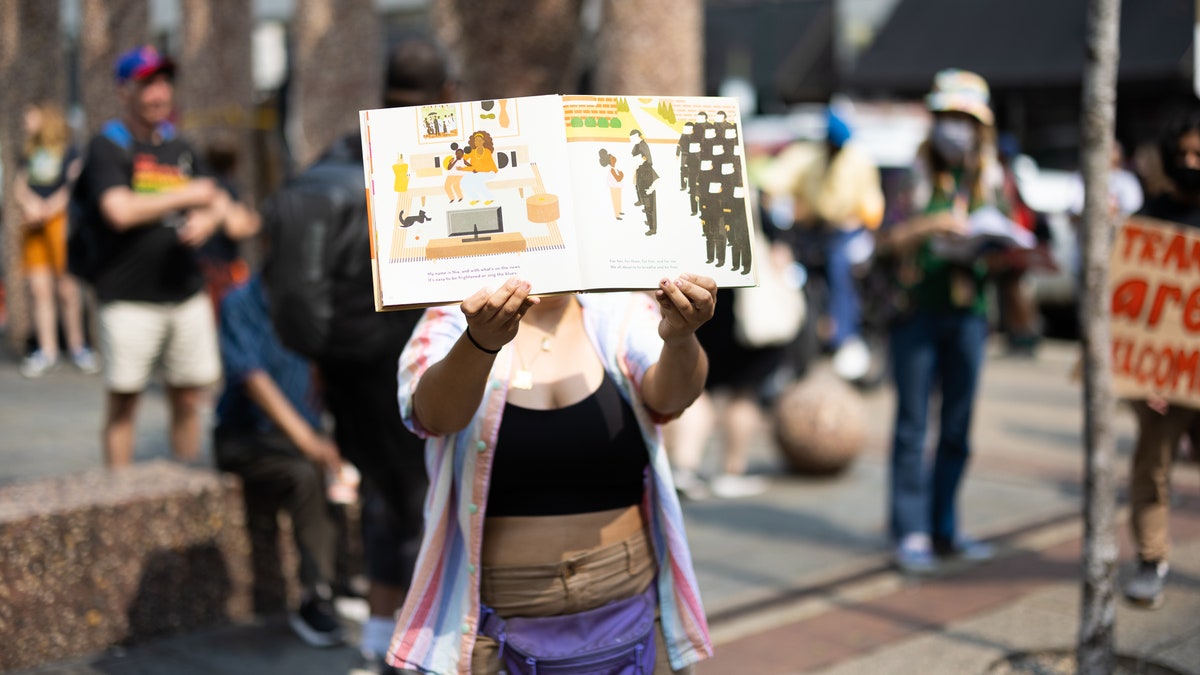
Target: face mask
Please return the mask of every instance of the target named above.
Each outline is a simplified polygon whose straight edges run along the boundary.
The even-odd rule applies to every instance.
[[[1179,190],[1191,196],[1200,195],[1200,169],[1177,166],[1173,166],[1167,173]]]
[[[976,142],[976,134],[974,125],[967,120],[951,119],[944,119],[935,122],[930,139],[934,148],[949,164],[956,165],[961,164],[968,153],[974,149]]]

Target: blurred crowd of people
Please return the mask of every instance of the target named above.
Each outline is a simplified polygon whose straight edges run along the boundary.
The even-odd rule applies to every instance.
[[[364,671],[451,665],[473,655],[494,672],[505,646],[488,637],[479,616],[558,616],[656,591],[656,672],[684,672],[712,651],[681,526],[678,499],[741,498],[767,490],[767,481],[748,466],[751,441],[773,399],[824,353],[840,378],[865,386],[872,371],[890,377],[897,399],[890,450],[887,527],[896,565],[906,573],[930,573],[948,558],[987,560],[994,549],[960,528],[959,494],[971,455],[971,422],[989,335],[999,330],[1012,354],[1033,356],[1041,333],[1027,278],[1031,270],[1053,265],[1044,221],[1024,199],[1013,161],[1020,153],[1013,137],[997,129],[986,80],[957,68],[938,72],[924,102],[932,120],[901,195],[884,194],[879,168],[856,140],[853,107],[830,105],[824,140],[791,144],[761,174],[758,234],[771,242],[781,270],[806,273],[807,320],[791,340],[765,346],[739,340],[737,296],[700,275],[686,275],[631,303],[532,297],[518,281],[452,308],[378,315],[367,305],[356,319],[387,336],[388,348],[351,357],[297,354],[273,321],[270,281],[241,259],[239,246],[271,231],[230,179],[235,148],[195,149],[172,125],[174,63],[149,46],[124,52],[115,65],[115,91],[122,111],[80,150],[55,103],[37,103],[25,111],[26,140],[15,184],[24,281],[32,310],[33,342],[19,369],[29,379],[48,376],[66,360],[85,373],[102,373],[106,395],[102,439],[105,464],[116,470],[133,462],[135,418],[141,393],[160,375],[168,393],[171,447],[180,461],[196,462],[204,435],[211,433],[216,467],[243,478],[249,513],[269,518],[284,508],[293,520],[303,594],[290,616],[298,635],[316,647],[343,639],[332,598],[346,589],[336,571],[337,503],[362,500],[369,619],[361,633]],[[1134,401],[1139,427],[1131,489],[1137,568],[1125,591],[1138,604],[1157,605],[1168,568],[1169,470],[1180,438],[1195,427],[1196,411],[1159,401]],[[1117,144],[1111,177],[1112,210],[1200,226],[1200,118],[1192,117],[1166,130],[1151,199],[1142,205],[1147,177],[1130,174]],[[454,101],[453,78],[435,44],[404,42],[388,57],[384,107]],[[88,331],[80,285],[68,266],[68,224],[88,230],[103,256],[85,284],[96,301],[96,333]],[[605,318],[637,316],[636,334],[593,355],[584,310]],[[598,570],[584,581],[597,595],[588,602],[552,597],[546,587],[575,574],[576,555]],[[493,371],[520,350],[545,356],[542,375],[519,387]],[[361,173],[361,147],[356,136],[336,142],[314,171]],[[613,439],[581,444],[578,458],[563,458],[544,428],[575,434],[617,424]],[[639,571],[620,583],[605,582],[614,545]],[[505,384],[512,388],[503,423],[479,404]],[[480,486],[494,473],[496,498],[485,522],[475,520]],[[213,429],[201,428],[207,397],[219,384]],[[548,462],[570,480],[567,490],[549,491]],[[531,545],[536,531],[560,532],[561,541]],[[705,451],[719,449],[718,469],[705,476]],[[351,278],[365,301],[372,292],[369,275]],[[1082,213],[1082,184],[1071,213]],[[260,241],[270,265],[269,235]]]

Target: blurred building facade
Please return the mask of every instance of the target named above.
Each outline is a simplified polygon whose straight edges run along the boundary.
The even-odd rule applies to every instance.
[[[978,72],[991,84],[998,128],[1015,133],[1024,149],[1045,166],[1074,170],[1080,145],[1081,91],[1085,49],[1087,0],[972,0],[901,0],[871,46],[865,51],[844,83],[848,92],[864,98],[913,98],[925,94],[937,69],[953,66]],[[1126,0],[1122,2],[1117,107],[1117,136],[1128,151],[1154,138],[1164,116],[1197,103],[1193,85],[1193,33],[1195,9],[1193,0]]]
[[[842,95],[869,108],[921,101],[938,69],[957,67],[981,73],[991,84],[998,128],[1015,134],[1024,150],[1045,166],[1074,170],[1078,156],[1087,0],[776,0],[707,0],[705,36],[705,93],[741,95],[763,116],[788,116]],[[1163,117],[1197,102],[1193,87],[1193,28],[1195,20],[1194,0],[1126,0],[1122,4],[1121,46],[1118,90],[1117,135],[1128,152],[1154,137]],[[797,121],[792,128],[802,135],[808,122]]]

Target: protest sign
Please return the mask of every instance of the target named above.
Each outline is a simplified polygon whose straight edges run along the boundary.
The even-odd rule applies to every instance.
[[[1112,286],[1111,311],[1113,373],[1115,394],[1123,398],[1142,399],[1155,395],[1173,403],[1200,409],[1200,232],[1184,225],[1142,217],[1132,217],[1120,228],[1111,254],[1110,277]]]

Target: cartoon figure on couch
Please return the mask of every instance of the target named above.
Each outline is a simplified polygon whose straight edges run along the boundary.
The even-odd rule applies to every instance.
[[[485,205],[492,203],[495,198],[486,186],[485,181],[493,177],[488,174],[494,174],[498,172],[498,168],[494,159],[494,145],[492,137],[488,132],[480,130],[472,133],[468,140],[468,149],[464,152],[463,163],[458,170],[466,172],[462,182],[462,188],[470,200],[470,205],[478,204],[481,199]]]

